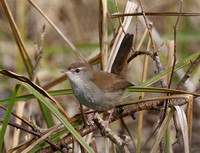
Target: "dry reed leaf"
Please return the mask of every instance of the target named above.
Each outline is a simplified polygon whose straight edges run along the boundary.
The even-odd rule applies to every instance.
[[[29,145],[26,149],[25,149],[20,153],[25,153],[29,152],[32,148],[38,144],[43,141],[50,136],[56,131],[57,131],[57,130],[60,126],[60,124],[59,124],[55,126],[50,130],[50,131],[37,140],[33,143]]]
[[[175,110],[176,109],[172,108],[169,113],[165,118],[159,129],[156,139],[156,141],[155,141],[151,151],[151,153],[156,153],[159,151],[157,150],[160,142],[166,130],[166,129],[168,126],[171,119],[172,118],[175,111]]]
[[[182,132],[184,144],[184,147],[185,153],[189,153],[189,147],[188,132],[188,128],[186,116],[184,111],[181,107],[177,106],[175,106],[176,111],[177,109],[177,114],[178,122],[180,126]]]
[[[111,70],[112,65],[117,54],[117,50],[118,51],[125,34],[124,35],[124,31],[126,32],[128,28],[128,27],[130,24],[132,18],[130,15],[129,17],[125,17],[122,24],[122,28],[121,26],[116,37],[112,48],[110,52],[110,54],[108,58],[108,62],[107,62],[104,70],[108,72],[112,71]],[[135,11],[137,7],[137,4],[132,1],[128,1],[126,6],[125,11],[124,13],[128,13],[128,12],[130,13]]]

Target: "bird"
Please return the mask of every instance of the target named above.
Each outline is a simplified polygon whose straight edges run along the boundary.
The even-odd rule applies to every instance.
[[[70,65],[67,69],[63,71],[68,77],[72,89],[75,96],[80,103],[89,108],[94,110],[101,111],[105,111],[112,110],[107,121],[106,121],[104,125],[104,130],[108,125],[115,107],[117,104],[121,103],[128,87],[135,85],[125,79],[126,74],[127,70],[128,61],[127,59],[133,44],[133,34],[127,33],[124,37],[121,44],[111,69],[111,73],[105,71],[99,70],[94,70],[91,66],[86,63],[80,62],[75,62]],[[90,124],[91,122],[91,117],[87,117]]]
[[[80,103],[89,108],[100,111],[107,111],[114,107],[121,102],[126,92],[126,90],[129,86],[133,86],[133,84],[119,76],[112,73],[107,72],[99,70],[95,70],[93,69],[88,65],[82,62],[75,62],[70,65],[67,69],[63,71],[67,75],[72,89],[75,96]]]

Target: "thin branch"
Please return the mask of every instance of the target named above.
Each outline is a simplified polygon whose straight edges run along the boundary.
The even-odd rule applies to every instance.
[[[189,78],[191,74],[194,70],[200,63],[200,56],[198,56],[196,60],[192,62],[191,63],[191,64],[188,70],[187,71],[184,76],[178,84],[177,83],[176,89],[181,89],[184,84],[188,78]]]
[[[31,127],[33,129],[34,129],[34,125],[29,122],[23,118],[22,118],[16,114],[12,112],[11,113],[11,114],[20,120],[24,123]],[[0,104],[0,108],[5,109],[3,110],[7,111],[7,108],[1,105]]]
[[[100,116],[98,113],[96,113],[93,120],[100,130],[102,130],[104,131],[100,133],[104,136],[105,135],[107,137],[119,148],[120,152],[123,152],[128,153],[129,151],[127,146],[127,142],[122,140],[121,138],[108,127],[105,128],[104,125],[105,127],[104,121]],[[130,141],[130,137],[128,140]]]
[[[150,28],[148,23],[146,17],[143,6],[141,0],[139,0],[140,8],[141,6],[142,13],[146,26],[148,29],[150,37],[151,37],[152,45],[154,52],[156,51],[155,45],[152,34],[151,30],[152,32],[151,28]]]
[[[168,86],[169,90],[170,89],[173,77],[174,73],[175,66],[176,62],[176,43],[177,29],[178,24],[180,19],[180,15],[182,11],[183,4],[183,0],[181,0],[180,9],[180,13],[178,17],[177,18],[174,28],[174,59],[172,68],[172,72],[170,78],[170,79]]]
[[[116,36],[115,31],[115,27],[111,17],[110,11],[109,10],[107,11],[108,19],[110,22],[112,29],[113,33],[113,37],[115,37]]]
[[[40,133],[26,128],[22,126],[15,123],[9,121],[8,124],[18,129],[22,130],[35,136],[39,138],[41,138],[43,135]],[[59,147],[61,146],[59,146],[50,140],[48,139],[44,139],[44,141],[45,141],[49,144],[54,148],[62,152],[62,148]]]
[[[153,52],[146,50],[140,50],[138,51],[134,51],[132,55],[128,58],[127,62],[129,63],[132,59],[140,55],[147,55],[151,56],[152,59],[154,56]]]
[[[118,18],[120,26],[121,27],[124,34],[126,34],[126,33],[122,24],[122,22],[121,18]],[[117,11],[119,11],[119,10],[116,0],[114,0],[115,6]]]
[[[174,29],[174,58],[173,63],[172,70],[168,86],[169,90],[170,89],[174,73],[174,71],[176,63],[176,33],[177,33],[176,31],[177,27],[180,17],[180,15],[182,11],[183,0],[181,0],[180,9],[180,13],[175,24]],[[166,100],[163,104],[162,110],[160,118],[161,123],[164,121],[166,114],[168,106],[168,100]],[[164,150],[164,146],[162,145],[163,146],[159,148],[162,150],[162,152],[166,152]],[[167,95],[169,95],[168,93]],[[161,146],[161,143],[160,144]]]
[[[130,130],[129,131],[128,127],[125,122],[123,118],[120,118],[120,120],[123,126],[127,132],[131,139],[136,150],[137,146],[135,142]]]

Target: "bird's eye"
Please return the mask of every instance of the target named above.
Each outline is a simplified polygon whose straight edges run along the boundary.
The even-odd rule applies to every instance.
[[[76,69],[75,72],[78,73],[80,72],[80,69]]]

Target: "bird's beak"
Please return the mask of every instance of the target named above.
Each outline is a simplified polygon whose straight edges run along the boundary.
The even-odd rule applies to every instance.
[[[64,73],[68,76],[72,74],[73,73],[69,70],[62,70],[61,73]]]
[[[59,72],[63,73],[67,73],[69,71],[67,70],[63,70]]]

